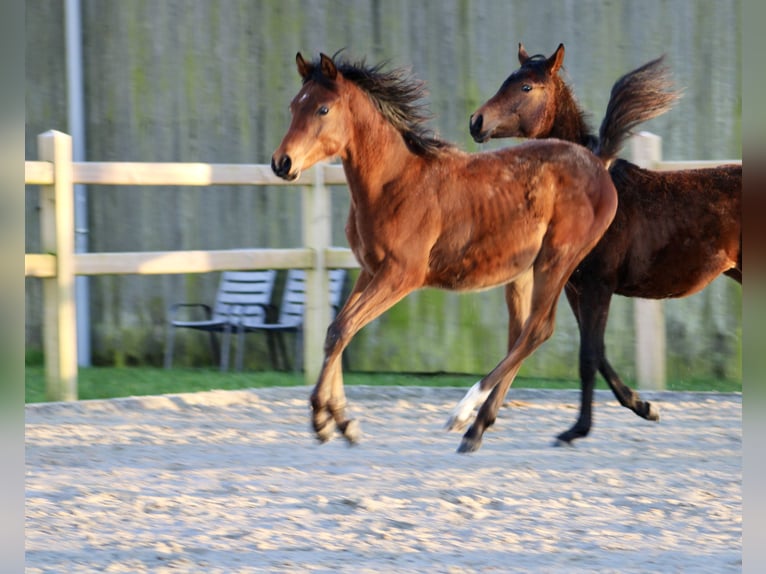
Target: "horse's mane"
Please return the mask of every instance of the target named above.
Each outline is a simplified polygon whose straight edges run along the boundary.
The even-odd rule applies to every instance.
[[[384,71],[387,61],[376,65],[367,65],[364,60],[353,62],[343,59],[332,58],[336,67],[343,77],[352,82],[365,92],[390,124],[401,133],[409,149],[414,153],[424,156],[438,155],[441,151],[452,148],[452,144],[435,136],[433,131],[423,125],[433,117],[423,99],[426,94],[426,87],[424,82],[414,78],[406,68],[397,68]],[[316,61],[311,64],[311,71],[304,81],[313,80],[331,89],[335,88],[333,83],[322,75],[320,63]]]

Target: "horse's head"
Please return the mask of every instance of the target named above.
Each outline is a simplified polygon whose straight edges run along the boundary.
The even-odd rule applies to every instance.
[[[331,58],[322,53],[318,63],[308,63],[299,52],[296,57],[298,71],[303,80],[302,88],[290,103],[292,118],[290,126],[281,143],[272,156],[271,166],[276,175],[290,181],[296,179],[302,170],[309,168],[317,162],[339,154],[347,138],[346,131],[346,107],[342,105],[344,99],[342,88],[343,79]]]
[[[521,43],[519,43],[518,58],[521,66],[508,77],[494,96],[479,108],[470,118],[469,124],[470,132],[476,142],[483,143],[492,138],[517,137],[535,138],[550,130],[554,120],[557,87],[560,80],[557,75],[564,58],[564,47],[561,43],[550,59],[542,56],[529,56]]]

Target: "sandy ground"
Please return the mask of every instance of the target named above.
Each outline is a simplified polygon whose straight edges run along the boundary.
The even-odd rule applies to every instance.
[[[711,572],[741,572],[741,395],[643,393],[661,406],[661,423],[650,423],[617,405],[609,391],[597,391],[593,434],[573,448],[552,448],[552,438],[575,421],[578,394],[574,391],[513,391],[495,426],[487,432],[481,451],[467,456],[454,453],[461,436],[441,429],[464,389],[452,389],[348,387],[352,413],[362,421],[363,441],[352,449],[340,438],[320,447],[308,432],[308,388],[236,391],[27,406],[26,413],[26,544],[28,573],[113,572],[117,573],[374,572]]]

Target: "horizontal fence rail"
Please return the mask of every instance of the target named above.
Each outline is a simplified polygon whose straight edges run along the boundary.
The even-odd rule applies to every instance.
[[[346,181],[342,166],[325,164],[303,171],[298,179],[289,182],[274,175],[269,165],[259,164],[223,164],[175,163],[100,162],[71,162],[72,183],[87,184],[118,185],[148,185],[159,186],[163,185],[184,186],[241,185],[315,185],[315,171],[321,170],[323,174],[324,185],[345,185]],[[27,184],[40,185],[53,185],[55,181],[53,163],[46,161],[25,161],[25,178]]]
[[[79,275],[136,274],[140,275],[201,273],[234,269],[279,269],[302,268],[307,270],[307,294],[303,352],[304,375],[307,383],[315,381],[321,367],[324,334],[330,320],[326,270],[333,268],[357,268],[358,264],[349,249],[330,246],[330,194],[325,186],[347,184],[341,165],[319,164],[303,172],[296,181],[287,182],[275,176],[268,165],[254,164],[152,163],[120,162],[72,162],[72,137],[52,130],[38,136],[39,161],[25,161],[25,184],[41,186],[41,242],[43,253],[25,253],[25,276],[43,279],[44,324],[43,329],[47,396],[49,400],[77,400],[77,367],[74,277]],[[181,186],[250,185],[288,185],[301,187],[303,208],[303,247],[291,249],[249,249],[115,253],[74,253],[74,184]],[[637,349],[638,360],[648,366],[638,368],[639,384],[654,386],[664,379],[664,325],[659,301],[645,301],[652,309],[636,306],[636,328],[648,335],[637,334],[637,341],[651,341],[651,350]],[[660,139],[652,134],[642,133],[632,139],[634,160],[640,165],[658,170],[699,168],[742,161],[661,162]]]

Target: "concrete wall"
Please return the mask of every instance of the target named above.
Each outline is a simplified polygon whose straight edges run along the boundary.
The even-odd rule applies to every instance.
[[[640,2],[461,0],[376,0],[318,1],[184,0],[107,2],[88,0],[82,2],[88,161],[194,161],[228,163],[268,163],[289,122],[287,104],[300,85],[293,61],[297,50],[308,56],[345,48],[350,56],[412,67],[414,74],[428,82],[434,130],[466,149],[478,150],[467,133],[468,116],[517,66],[516,49],[521,40],[530,53],[552,53],[560,41],[566,43],[566,75],[595,126],[600,122],[613,81],[624,73],[664,52],[685,97],[672,112],[643,126],[663,137],[665,160],[741,158],[741,2],[734,0],[651,0]],[[299,242],[300,194],[289,188],[189,188],[88,186],[91,251],[124,251],[296,246]],[[362,331],[350,348],[352,369],[380,370],[485,372],[505,353],[506,329],[501,289],[468,296],[432,291],[414,294]],[[164,339],[164,311],[169,304],[182,300],[211,301],[218,275],[119,276],[91,278],[91,309],[94,361],[98,363],[160,363]],[[723,278],[699,295],[667,304],[670,378],[740,377],[741,288]],[[27,84],[27,159],[36,159],[35,135],[51,128],[67,132],[63,3],[28,0],[26,40]],[[522,375],[576,378],[578,336],[569,306],[561,300],[556,335],[526,362]],[[607,346],[613,363],[628,380],[634,376],[632,301],[616,297],[611,310]],[[40,288],[38,280],[27,279],[27,348],[40,347]],[[193,333],[179,340],[181,364],[205,364],[209,359],[202,335]],[[26,251],[39,250],[35,188],[27,188]],[[348,202],[346,189],[334,190],[334,244],[345,245],[343,230]],[[252,337],[249,347],[250,368],[265,366],[265,344]]]

